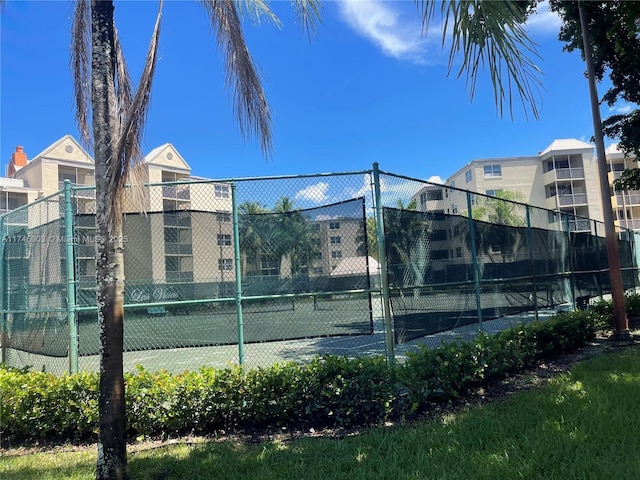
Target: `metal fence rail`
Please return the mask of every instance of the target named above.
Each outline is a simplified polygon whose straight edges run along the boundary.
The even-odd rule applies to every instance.
[[[391,363],[418,342],[434,344],[455,334],[465,337],[479,328],[491,331],[518,319],[539,319],[560,305],[571,306],[610,291],[602,223],[386,172],[375,167],[370,171],[279,177],[170,182],[145,186],[142,191],[127,191],[124,221],[125,273],[125,368],[130,371],[137,365],[176,372],[208,365],[219,367],[239,363],[254,367],[284,361],[303,362],[319,354],[361,355],[384,354]],[[0,216],[2,361],[10,365],[57,372],[98,369],[99,344],[96,308],[95,253],[95,201],[92,187],[73,187],[67,183],[63,191]],[[625,288],[637,287],[639,251],[634,231],[620,230],[619,241]]]

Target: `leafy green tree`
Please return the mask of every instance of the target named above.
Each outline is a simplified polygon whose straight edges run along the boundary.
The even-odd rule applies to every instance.
[[[637,106],[628,112],[611,115],[602,122],[603,132],[608,136],[619,140],[619,146],[624,153],[630,156],[640,157],[640,111],[637,107],[640,102],[640,21],[640,1],[599,1],[581,2],[588,19],[589,36],[591,41],[595,74],[598,81],[602,81],[607,74],[612,85],[604,94],[601,100],[612,107],[620,100]],[[579,13],[578,2],[551,0],[550,7],[561,15],[563,22],[559,37],[565,44],[564,49],[570,52],[576,50],[581,51],[584,59],[583,38]],[[636,169],[627,169],[615,183],[616,189],[640,189],[640,171]]]
[[[104,0],[79,0],[75,5],[72,29],[71,65],[74,76],[76,116],[83,141],[93,146],[96,176],[97,282],[97,300],[101,347],[99,401],[99,434],[97,468],[97,479],[127,479],[126,452],[126,427],[123,364],[123,346],[124,294],[122,217],[126,183],[136,183],[134,166],[143,160],[141,144],[155,70],[162,14],[161,0],[145,64],[137,89],[133,88],[115,24],[113,2]],[[247,48],[243,34],[240,8],[244,8],[244,13],[255,18],[265,17],[275,21],[276,17],[262,0],[239,3],[229,0],[202,0],[225,61],[227,84],[233,89],[234,109],[243,136],[256,135],[266,156],[271,152],[271,114],[261,82],[259,73]],[[315,0],[297,0],[293,3],[306,31],[314,30],[320,7]]]
[[[631,2],[555,2],[552,7],[559,10],[565,22],[560,38],[569,41],[568,49],[580,48],[586,66],[594,133],[597,155],[609,275],[616,327],[613,336],[618,339],[629,340],[630,336],[624,301],[624,290],[615,224],[607,176],[606,154],[604,146],[604,133],[620,137],[624,151],[638,152],[638,110],[626,117],[620,116],[602,121],[596,81],[602,78],[605,68],[610,68],[613,87],[605,93],[605,100],[612,106],[619,98],[638,103],[638,41],[639,28],[638,11]],[[626,171],[616,188],[634,188],[639,186],[633,178],[640,178],[637,172]],[[634,64],[627,68],[626,63]]]

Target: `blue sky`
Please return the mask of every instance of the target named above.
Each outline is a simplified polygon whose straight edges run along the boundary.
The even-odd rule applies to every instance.
[[[324,2],[324,19],[317,36],[310,42],[304,37],[288,2],[276,1],[271,4],[283,24],[279,29],[270,23],[246,24],[245,33],[250,51],[264,73],[266,93],[273,111],[274,155],[266,161],[256,140],[243,141],[233,116],[230,96],[224,88],[222,61],[201,5],[188,1],[165,1],[158,64],[144,144],[145,152],[171,141],[192,168],[192,175],[217,178],[368,170],[377,161],[383,170],[417,178],[446,177],[473,159],[537,154],[557,138],[591,139],[593,129],[583,64],[578,53],[566,54],[557,38],[560,21],[543,7],[529,23],[530,36],[538,43],[543,86],[539,93],[541,120],[527,119],[521,109],[515,109],[515,118],[498,118],[487,71],[479,83],[473,103],[466,92],[464,79],[447,78],[446,55],[441,50],[439,32],[435,30],[426,39],[420,36],[419,16],[412,1],[387,1],[340,0]],[[68,132],[78,138],[72,100],[72,80],[68,65],[72,2],[9,0],[2,14],[0,50],[0,161],[3,174],[15,145],[23,145],[30,159]],[[121,1],[116,2],[116,20],[132,76],[138,78],[155,18],[157,2]],[[604,117],[612,113],[606,105],[601,109]]]

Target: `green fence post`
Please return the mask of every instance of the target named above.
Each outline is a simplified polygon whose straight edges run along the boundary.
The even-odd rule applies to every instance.
[[[68,180],[64,180],[64,203],[65,207],[64,211],[65,229],[66,263],[67,291],[67,312],[69,328],[69,367],[70,373],[78,373],[78,328],[76,314],[76,294],[74,245],[73,212],[71,198],[71,182]]]
[[[239,364],[244,365],[244,340],[243,323],[242,300],[241,258],[240,255],[239,229],[237,200],[236,191],[236,184],[232,182],[231,187],[232,211],[234,246],[235,276],[236,288],[236,311],[237,319],[238,341],[238,348]]]
[[[593,220],[594,235],[594,239],[596,243],[596,261],[598,273],[598,287],[599,295],[601,302],[603,299],[603,294],[602,285],[603,281],[602,277],[602,273],[601,254],[599,246],[599,241],[597,225],[597,220]]]
[[[466,195],[467,199],[468,217],[469,228],[470,248],[472,256],[473,280],[474,278],[475,294],[479,329],[483,328],[481,297],[479,271],[479,267],[476,248],[475,227],[474,221],[472,215],[472,195],[470,191],[466,191]]]
[[[531,226],[530,211],[530,205],[525,206],[528,237],[529,248],[530,270],[532,279],[533,297],[533,304],[535,319],[537,322],[538,318],[538,311],[537,290],[535,270],[535,262],[533,246],[533,234]]]
[[[0,321],[1,336],[0,340],[1,344],[1,363],[6,365],[7,357],[7,345],[8,341],[7,326],[7,315],[6,308],[7,292],[6,288],[7,284],[6,279],[6,272],[4,259],[5,257],[5,219],[3,215],[0,219],[0,306],[2,310]]]
[[[576,309],[575,296],[575,274],[574,261],[573,254],[571,246],[571,232],[570,225],[569,214],[565,214],[565,222],[564,222],[566,233],[567,246],[567,250],[569,257],[569,278],[570,286],[569,290],[571,309],[572,311]]]
[[[385,330],[385,348],[387,365],[391,367],[395,364],[395,355],[394,350],[395,344],[390,301],[390,292],[388,276],[388,267],[386,255],[386,244],[385,240],[383,219],[381,197],[381,193],[379,173],[379,166],[376,161],[373,166],[374,205],[376,217],[376,230],[377,234],[378,250],[381,272],[381,290]]]

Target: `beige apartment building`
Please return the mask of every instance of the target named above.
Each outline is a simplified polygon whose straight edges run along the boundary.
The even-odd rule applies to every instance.
[[[190,166],[171,143],[167,143],[152,150],[137,167],[137,180],[152,186],[130,193],[125,201],[124,233],[125,271],[128,284],[127,293],[134,302],[163,300],[168,291],[179,291],[184,299],[233,295],[235,272],[231,188],[230,184],[192,176]],[[26,245],[12,245],[16,262],[11,269],[19,272],[26,253],[21,248],[28,248],[30,277],[39,279],[42,284],[54,284],[60,281],[65,270],[65,250],[60,198],[54,194],[63,189],[65,180],[69,180],[74,187],[90,187],[95,185],[94,160],[71,135],[66,135],[30,160],[22,147],[17,147],[9,163],[6,178],[0,179],[0,208],[6,212],[51,195],[50,201],[36,203],[6,218],[17,224],[11,227],[35,233],[40,237],[59,240],[39,249]],[[337,217],[312,221],[317,243],[315,253],[304,270],[310,276],[328,276],[346,259],[358,257],[358,241],[364,229],[364,220]],[[73,189],[74,224],[76,235],[76,273],[80,294],[93,299],[95,286],[95,194],[93,188]],[[270,262],[261,257],[257,274],[291,277],[290,260],[285,256],[276,270],[269,268]]]
[[[536,155],[532,156],[513,157],[473,160],[453,174],[446,183],[451,186],[484,194],[494,197],[501,189],[519,193],[521,202],[551,210],[563,212],[581,217],[599,220],[603,220],[597,162],[592,145],[575,139],[560,139],[554,141],[545,149]],[[574,230],[589,230],[588,222],[577,221],[570,227]]]
[[[199,283],[215,284],[233,280],[235,275],[233,257],[230,184],[203,182],[204,183],[159,185],[146,188],[141,195],[132,196],[126,203],[124,226],[126,239],[125,258],[127,280],[132,284],[139,282],[158,284]],[[22,147],[17,147],[9,163],[7,177],[0,180],[0,191],[4,198],[5,212],[60,191],[68,179],[74,187],[95,186],[94,165],[93,159],[72,136],[66,135],[29,161]],[[95,196],[93,189],[74,190],[73,205],[75,211],[77,278],[80,289],[95,289],[95,228],[94,224]],[[193,181],[188,164],[171,144],[165,144],[151,151],[138,167],[141,183]],[[12,228],[28,227],[29,231],[44,232],[37,238],[62,239],[61,210],[60,200],[54,197],[50,201],[38,203],[8,217],[11,221],[20,220]],[[59,279],[65,263],[64,243],[58,241],[55,249],[51,244],[42,249],[29,248],[34,252],[29,259],[30,275],[39,277],[43,283],[55,283],[55,278]]]
[[[615,192],[612,187],[612,204],[615,219],[620,227],[635,230],[640,230],[640,191],[636,190],[630,190],[619,192]],[[606,151],[607,162],[609,166],[608,179],[610,185],[619,178],[624,170],[638,168],[637,158],[633,157],[627,157],[618,149],[617,145],[611,145]]]
[[[444,271],[448,263],[465,262],[470,253],[462,235],[467,227],[464,220],[456,220],[454,216],[466,217],[468,209],[466,194],[458,189],[481,193],[488,196],[495,196],[502,190],[517,192],[520,202],[550,210],[547,215],[536,215],[537,226],[553,227],[562,218],[552,212],[564,212],[584,218],[569,218],[569,228],[574,231],[591,231],[590,219],[603,220],[597,160],[592,145],[575,139],[560,139],[552,142],[547,148],[536,155],[528,156],[473,160],[457,171],[444,182],[435,176],[429,179],[430,184],[419,189],[412,197],[420,211],[425,212],[425,220],[430,222],[431,269]],[[608,180],[611,187],[613,209],[619,226],[634,229],[640,229],[640,191],[615,192],[612,185],[625,168],[638,168],[634,158],[627,158],[613,145],[606,150],[606,157],[609,167]],[[499,245],[487,245],[482,254],[487,256],[493,262],[515,261],[514,252],[503,252]],[[470,200],[474,208],[483,201],[472,196]]]

